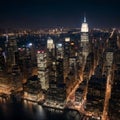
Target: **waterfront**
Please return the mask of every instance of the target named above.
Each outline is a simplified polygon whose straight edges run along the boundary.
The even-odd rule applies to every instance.
[[[0,98],[0,120],[64,120],[64,116],[62,112],[59,112],[49,111],[36,103],[28,102],[27,101],[21,102],[11,103],[13,102],[7,101],[5,100]]]

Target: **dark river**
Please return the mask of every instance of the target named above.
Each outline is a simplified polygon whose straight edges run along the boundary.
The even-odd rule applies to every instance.
[[[16,102],[12,103],[14,102],[7,101],[4,99],[0,98],[0,120],[80,120],[79,118],[79,114],[76,118],[69,116],[69,113],[59,112],[51,111],[42,107],[42,106],[35,103],[29,102],[28,101]],[[72,113],[71,111],[70,116]],[[75,116],[77,116],[76,114]]]

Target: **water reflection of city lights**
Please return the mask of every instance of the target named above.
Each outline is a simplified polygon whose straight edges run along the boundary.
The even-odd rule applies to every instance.
[[[42,106],[38,105],[40,106],[36,106],[36,112],[37,118],[45,119],[45,115],[46,117],[45,112]]]

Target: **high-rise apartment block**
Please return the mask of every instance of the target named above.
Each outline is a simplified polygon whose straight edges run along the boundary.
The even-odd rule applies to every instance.
[[[38,72],[38,78],[40,78],[41,86],[41,87],[43,90],[47,90],[49,88],[49,84],[48,71],[47,57],[47,53],[43,50],[38,50],[37,53],[37,58]]]

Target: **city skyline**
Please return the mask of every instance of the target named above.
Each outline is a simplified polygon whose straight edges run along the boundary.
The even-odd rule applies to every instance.
[[[120,91],[119,87],[120,79],[120,34],[119,29],[95,29],[89,30],[89,21],[86,21],[86,17],[84,15],[84,19],[81,25],[81,29],[73,29],[69,28],[57,29],[52,29],[30,30],[18,30],[10,29],[14,32],[9,31],[5,34],[0,34],[0,120],[10,120],[8,119],[17,120],[39,120],[37,119],[46,120],[72,120],[92,120],[120,120],[120,94],[119,96]]]
[[[38,1],[38,0],[33,1],[24,0],[26,1],[21,0],[21,1],[12,1],[4,0],[6,1],[1,0],[0,11],[1,16],[0,23],[0,28],[42,28],[61,27],[75,27],[80,28],[81,24],[83,20],[84,13],[86,13],[87,21],[89,24],[90,28],[97,27],[115,27],[119,28],[120,26],[120,22],[119,24],[120,19],[120,15],[118,11],[120,11],[119,5],[119,1],[117,0],[109,0],[111,1],[105,0],[106,1],[101,0],[101,1],[94,0],[88,1],[90,0],[80,0],[82,1],[77,0],[71,1],[73,0],[57,0],[59,1],[53,0],[43,0]]]

